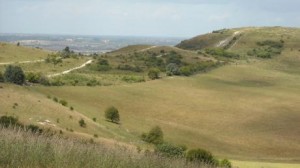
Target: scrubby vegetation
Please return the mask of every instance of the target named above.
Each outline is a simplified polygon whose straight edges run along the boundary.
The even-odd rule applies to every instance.
[[[282,50],[284,46],[284,41],[282,40],[278,42],[276,41],[268,40],[264,40],[266,41],[257,42],[256,44],[260,47],[258,48],[254,48],[254,49],[247,52],[248,55],[251,56],[255,56],[261,58],[272,58],[274,56],[281,54]]]
[[[208,54],[215,56],[228,58],[232,58],[236,59],[240,57],[239,54],[236,54],[232,52],[226,51],[225,49],[221,48],[208,48],[204,50],[206,51],[205,52]]]

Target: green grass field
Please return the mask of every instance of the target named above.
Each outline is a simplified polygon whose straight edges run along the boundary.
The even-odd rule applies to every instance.
[[[124,82],[118,82],[117,76],[122,76],[122,73],[117,71],[96,73],[94,74],[86,68],[73,72],[69,78],[75,77],[86,79],[93,77],[102,82],[116,81],[112,84],[92,87],[82,86],[68,86],[52,87],[38,86],[24,87],[2,84],[0,100],[1,104],[0,114],[17,115],[22,122],[38,124],[42,121],[49,120],[56,126],[44,125],[57,130],[62,130],[72,135],[89,138],[93,138],[94,134],[100,135],[94,141],[107,142],[117,141],[142,147],[149,148],[149,146],[140,140],[140,136],[143,132],[147,132],[153,126],[158,125],[163,129],[166,140],[176,144],[184,144],[191,148],[201,147],[210,151],[219,158],[227,158],[232,159],[234,165],[242,168],[263,167],[274,168],[293,167],[299,167],[300,157],[300,121],[300,47],[296,44],[300,36],[295,36],[300,32],[293,29],[272,28],[267,33],[265,29],[252,28],[242,29],[245,33],[230,50],[244,56],[240,59],[206,73],[202,73],[189,77],[181,77],[177,76],[167,77],[157,80],[131,84]],[[263,59],[247,56],[246,52],[254,47],[256,42],[271,37],[277,40],[281,39],[281,34],[284,34],[285,46],[281,54],[269,59]],[[104,117],[104,110],[112,105],[120,110],[121,124],[117,125],[106,121]],[[65,107],[53,101],[52,97],[67,100],[69,107]],[[177,52],[185,52],[190,54],[187,58],[197,56],[206,59],[195,52],[178,49]],[[77,122],[82,117],[87,123],[87,128],[81,128]],[[133,47],[117,50],[117,55],[125,51],[131,54]],[[139,50],[147,49],[152,46],[139,46]],[[160,52],[160,47],[154,47],[152,52]],[[248,35],[257,37],[247,40]],[[69,110],[70,106],[74,107],[74,111]],[[14,103],[18,103],[17,107],[13,108]],[[95,123],[92,118],[98,118]],[[67,131],[72,128],[73,132]],[[29,66],[27,71],[31,71]]]

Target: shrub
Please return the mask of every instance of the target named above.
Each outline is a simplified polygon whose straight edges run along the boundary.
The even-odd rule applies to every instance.
[[[120,120],[119,112],[118,109],[112,106],[112,107],[107,108],[105,111],[105,118],[110,121],[114,123],[118,123]]]
[[[68,102],[65,100],[60,100],[59,103],[64,106],[67,106]]]
[[[79,120],[79,125],[84,128],[86,128],[86,124],[84,120],[82,119]]]
[[[176,75],[180,75],[180,73],[178,65],[174,63],[171,63],[167,65],[166,68],[166,74],[169,76]]]
[[[53,96],[53,101],[56,102],[58,102],[58,98],[54,97]]]
[[[155,151],[160,153],[164,156],[171,157],[183,157],[184,155],[184,153],[187,148],[184,146],[178,146],[168,143],[164,143],[156,145]]]
[[[149,132],[150,133],[143,133],[142,136],[142,140],[149,143],[155,144],[159,144],[163,143],[163,133],[160,127],[158,126],[156,126],[152,128]]]
[[[11,116],[4,116],[0,117],[0,125],[6,128],[10,126],[20,126],[22,125],[18,122],[18,118]]]
[[[145,81],[144,77],[138,76],[124,76],[123,75],[122,80],[128,83],[132,83],[145,82]]]
[[[75,109],[71,106],[70,109],[72,111]]]
[[[97,119],[95,117],[92,119],[95,123]]]
[[[34,133],[40,133],[40,135],[43,131],[44,130],[35,125],[29,124],[31,125],[26,126],[26,129]]]
[[[189,150],[186,155],[186,159],[189,161],[196,161],[208,163],[215,163],[215,160],[212,154],[209,152],[205,150],[201,149],[191,149],[193,150]]]
[[[148,77],[153,80],[160,78],[159,77],[160,70],[156,68],[151,68],[153,69],[150,69],[148,73]]]
[[[220,161],[220,164],[218,164],[222,167],[227,168],[232,168],[232,165],[230,161],[226,159],[222,159],[224,160]]]
[[[41,74],[40,73],[36,73],[30,72],[26,75],[26,80],[27,78],[28,82],[35,83],[39,83],[40,77],[41,79]]]
[[[95,86],[100,85],[100,82],[95,79],[90,79],[87,83],[86,85],[89,86]]]
[[[4,82],[4,77],[1,71],[0,73],[0,82]]]
[[[23,71],[20,66],[15,66],[9,65],[6,69],[4,74],[4,78],[6,82],[14,83],[15,84],[22,85],[25,81],[25,75]]]
[[[191,66],[184,66],[180,68],[180,73],[185,76],[189,76],[193,74],[193,72]]]
[[[221,48],[209,48],[205,50],[206,53],[214,56],[219,56],[229,58],[234,58],[236,59],[240,57],[239,55],[231,52],[229,52]]]

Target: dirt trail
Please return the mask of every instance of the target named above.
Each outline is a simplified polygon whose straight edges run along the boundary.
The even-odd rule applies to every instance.
[[[33,63],[42,62],[46,61],[43,59],[39,59],[41,60],[26,61],[16,62],[8,62],[0,63],[0,65],[4,65],[17,64],[22,64]]]
[[[138,51],[139,52],[143,52],[157,47],[158,46],[152,46]]]
[[[65,74],[67,74],[75,70],[83,68],[89,64],[91,64],[93,60],[88,60],[88,61],[81,65],[77,67],[75,67],[71,69],[58,73],[50,75],[47,76],[49,77],[53,77]]]
[[[214,46],[218,47],[223,47],[227,45],[233,38],[242,33],[240,32],[242,31],[237,31],[233,33],[233,35],[221,41]]]

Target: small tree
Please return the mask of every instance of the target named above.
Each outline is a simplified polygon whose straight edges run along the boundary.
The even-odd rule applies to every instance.
[[[79,120],[79,125],[84,128],[86,127],[86,124],[84,120],[82,119]]]
[[[142,140],[149,143],[155,144],[159,144],[163,143],[163,134],[162,129],[158,126],[156,126],[152,128],[149,132],[150,133],[145,134],[147,133],[142,134]]]
[[[154,69],[150,69],[148,73],[148,77],[153,80],[160,78],[159,77],[160,70],[156,68],[152,68]]]
[[[25,81],[25,75],[23,71],[20,66],[15,66],[9,65],[6,69],[4,74],[4,78],[6,82],[14,83],[20,85],[22,85]]]
[[[119,112],[118,109],[112,106],[105,110],[105,118],[110,121],[116,123],[118,123],[120,120]]]

